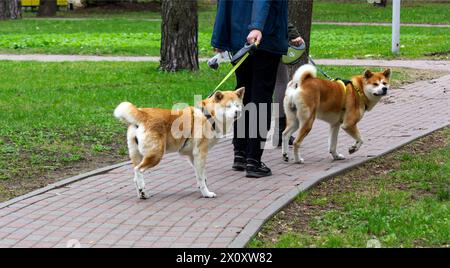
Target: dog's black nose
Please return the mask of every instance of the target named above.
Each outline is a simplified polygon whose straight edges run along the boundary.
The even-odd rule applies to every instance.
[[[382,90],[384,94],[386,94],[388,89],[387,87],[383,87]]]

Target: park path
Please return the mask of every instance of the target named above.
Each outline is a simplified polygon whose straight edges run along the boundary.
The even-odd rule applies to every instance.
[[[147,200],[140,200],[136,197],[132,176],[132,168],[127,162],[65,180],[37,191],[0,204],[0,247],[63,247],[69,246],[94,247],[243,247],[268,218],[294,198],[300,192],[312,186],[321,180],[388,152],[417,138],[450,124],[450,74],[430,81],[422,81],[391,90],[390,94],[364,118],[360,125],[365,142],[360,151],[343,161],[332,162],[327,152],[327,126],[319,120],[301,147],[306,161],[303,165],[282,162],[280,149],[267,150],[262,158],[273,170],[273,177],[257,179],[246,178],[243,173],[231,170],[232,148],[229,139],[224,139],[211,150],[207,167],[209,188],[219,195],[214,199],[203,199],[197,190],[193,171],[186,160],[175,154],[168,154],[159,166],[145,174],[148,189],[152,196]],[[341,131],[339,147],[344,154],[353,141]]]
[[[80,55],[57,55],[35,54],[26,54],[22,55],[8,54],[0,54],[0,60],[19,61],[29,61],[52,62],[59,62],[90,61],[97,62],[101,61],[112,62],[159,62],[160,58],[155,56],[102,56]],[[314,61],[318,64],[328,65],[361,66],[376,66],[397,67],[412,68],[428,70],[450,70],[450,61],[446,60],[383,60],[361,59],[318,59]],[[200,58],[200,61],[204,62],[208,60],[207,58]]]

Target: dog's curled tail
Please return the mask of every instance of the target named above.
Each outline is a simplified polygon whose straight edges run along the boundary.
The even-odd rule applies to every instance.
[[[306,65],[302,65],[299,69],[297,69],[293,77],[293,82],[297,84],[298,87],[301,86],[304,81],[310,78],[316,78],[317,76],[317,71],[316,67],[310,64],[304,64]]]
[[[138,124],[141,120],[140,121],[141,114],[142,112],[138,109],[131,103],[127,102],[121,102],[114,111],[114,116],[120,120],[125,122],[129,124]]]

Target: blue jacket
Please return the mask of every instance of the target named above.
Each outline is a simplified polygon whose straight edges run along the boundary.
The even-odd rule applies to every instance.
[[[287,0],[219,0],[217,6],[217,11],[211,44],[213,47],[232,52],[236,52],[246,44],[246,38],[251,30],[257,29],[262,31],[262,40],[259,49],[282,55],[286,54],[288,46],[288,4]]]

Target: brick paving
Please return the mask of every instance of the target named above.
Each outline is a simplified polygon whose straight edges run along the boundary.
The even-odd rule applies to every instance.
[[[344,132],[340,133],[339,148],[348,158],[343,161],[333,162],[327,152],[327,140],[328,130],[326,124],[317,121],[311,133],[302,144],[302,151],[306,162],[302,165],[282,162],[280,149],[267,150],[262,159],[273,169],[273,177],[257,179],[246,178],[243,173],[231,170],[232,148],[229,139],[225,139],[215,146],[209,156],[207,167],[209,188],[219,196],[214,199],[203,199],[196,187],[194,172],[186,160],[175,154],[166,155],[161,164],[145,174],[148,189],[152,196],[147,200],[139,200],[136,196],[131,165],[127,164],[56,188],[49,187],[44,193],[28,195],[0,205],[0,247],[65,247],[69,244],[80,243],[81,247],[242,247],[258,229],[264,221],[284,205],[300,191],[331,175],[385,153],[432,131],[450,125],[450,74],[436,80],[419,82],[391,90],[390,94],[363,119],[359,126],[365,141],[359,152],[349,157],[346,150],[353,142]]]

